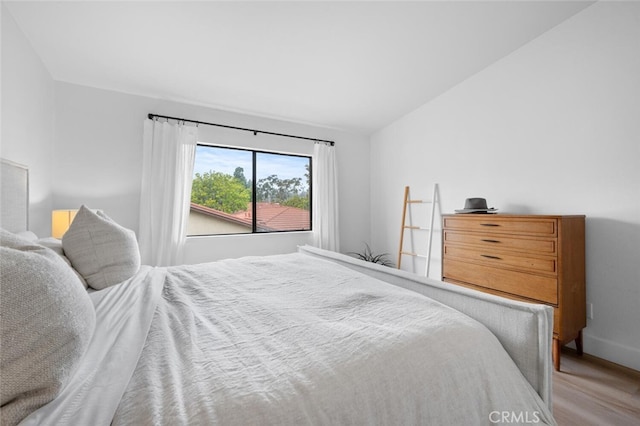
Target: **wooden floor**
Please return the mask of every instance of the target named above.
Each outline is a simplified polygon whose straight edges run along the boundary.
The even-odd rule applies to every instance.
[[[632,425],[636,426],[640,425],[640,372],[616,365],[585,354],[581,357],[576,355],[575,351],[563,347],[560,372],[553,372],[553,414],[559,426],[577,425],[583,426],[592,425],[604,426],[608,425],[617,426]]]

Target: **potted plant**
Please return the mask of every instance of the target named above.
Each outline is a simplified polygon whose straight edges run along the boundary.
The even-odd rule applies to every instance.
[[[393,262],[389,259],[389,253],[374,254],[371,249],[366,242],[364,251],[360,253],[356,252],[349,252],[348,254],[352,255],[357,258],[365,261],[380,264],[384,266],[393,267],[395,266]]]

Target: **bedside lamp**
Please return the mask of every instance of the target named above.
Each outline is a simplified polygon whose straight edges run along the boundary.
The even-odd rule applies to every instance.
[[[75,210],[52,210],[52,237],[59,239],[65,234],[73,220],[78,210],[74,209]]]

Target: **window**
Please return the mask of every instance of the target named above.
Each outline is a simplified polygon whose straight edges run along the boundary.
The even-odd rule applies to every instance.
[[[258,233],[311,230],[311,158],[306,156],[284,154],[198,144],[196,150],[189,220],[187,232],[188,236]]]

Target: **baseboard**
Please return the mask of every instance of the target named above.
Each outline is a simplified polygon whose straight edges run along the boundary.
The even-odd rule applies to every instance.
[[[562,356],[568,356],[577,360],[582,360],[591,362],[605,368],[612,369],[625,372],[625,374],[635,377],[640,381],[640,370],[636,370],[626,366],[621,365],[605,359],[593,355],[588,353],[584,353],[581,355],[577,355],[577,350],[571,347],[567,346],[563,346],[561,349]]]
[[[607,340],[588,335],[587,333],[583,332],[583,344],[584,352],[594,356],[640,372],[640,349],[626,346]]]

